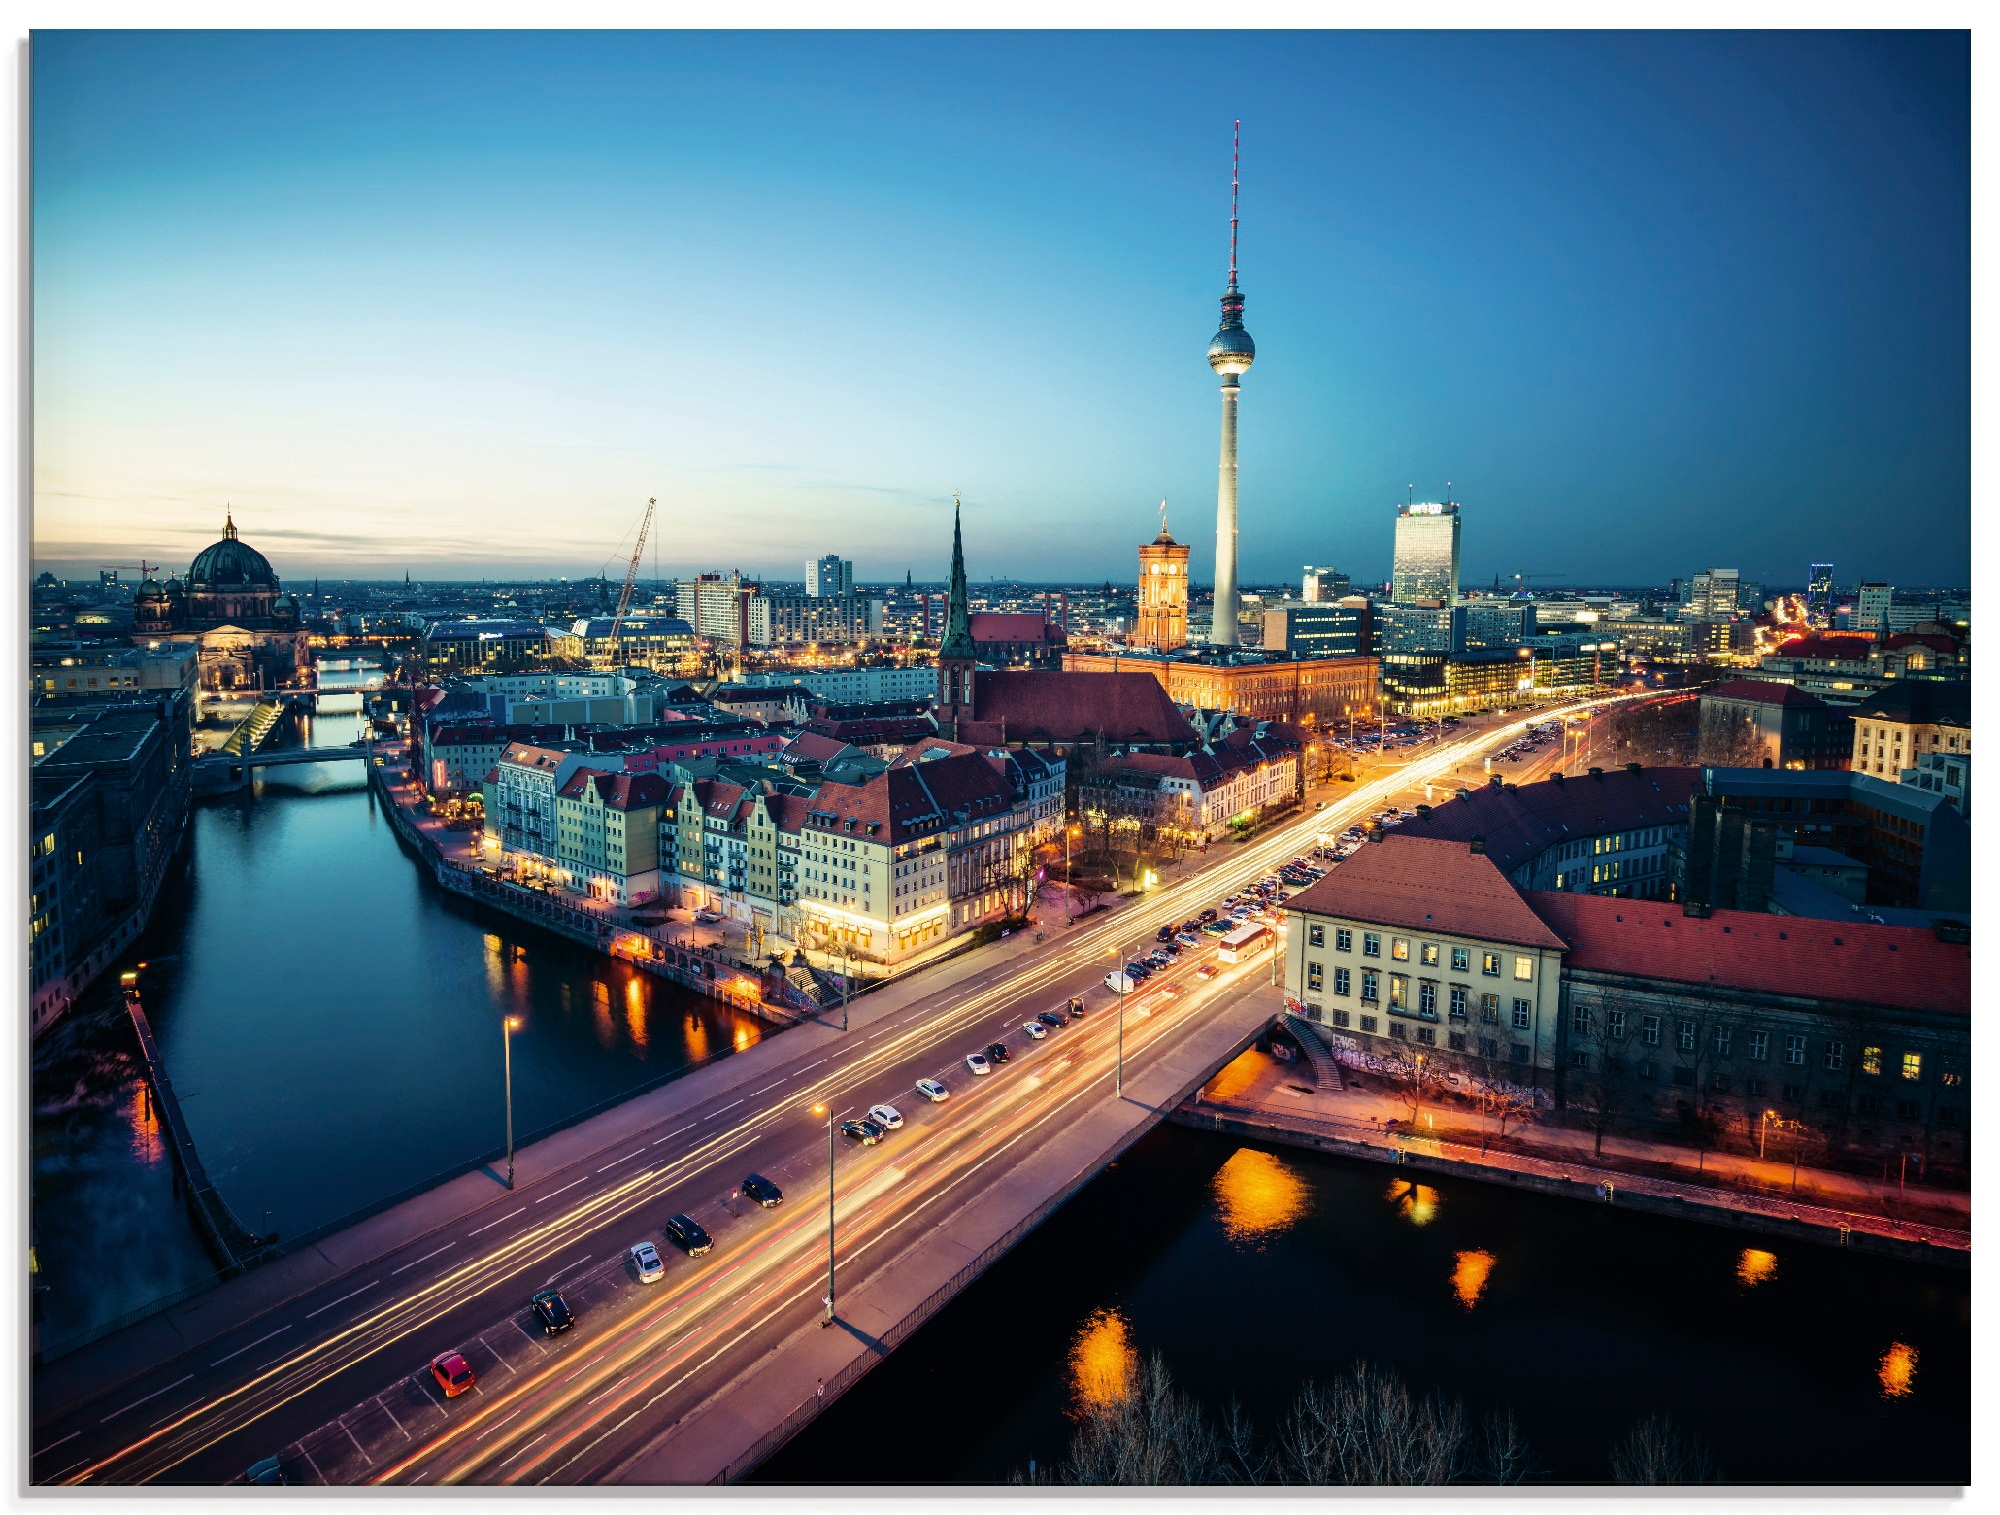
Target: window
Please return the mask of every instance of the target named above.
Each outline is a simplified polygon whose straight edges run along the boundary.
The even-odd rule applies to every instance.
[[[1408,961],[1410,954],[1410,943],[1408,939],[1394,936],[1391,940],[1391,958],[1400,961]]]
[[[1785,1084],[1781,1086],[1781,1098],[1790,1102],[1802,1101],[1806,1093],[1805,1085]]]
[[[1347,996],[1350,992],[1350,970],[1345,967],[1336,966],[1334,974],[1334,993],[1339,996]]]
[[[1730,1090],[1730,1078],[1726,1075],[1718,1073],[1711,1075],[1709,1087],[1712,1092],[1725,1093]]]
[[[1463,1052],[1467,1046],[1467,1038],[1463,1033],[1453,1032],[1448,1034],[1448,1043],[1451,1050]]]
[[[1793,1066],[1803,1066],[1807,1060],[1807,1037],[1802,1034],[1786,1034],[1786,1064]]]
[[[1963,1075],[1958,1058],[1948,1055],[1941,1058],[1940,1065],[1941,1070],[1940,1077],[1942,1085],[1951,1088],[1961,1087],[1963,1081]]]
[[[1336,1009],[1331,1012],[1331,1024],[1338,1028],[1347,1028],[1350,1024],[1350,1012],[1340,1009]]]
[[[1349,929],[1336,927],[1335,938],[1336,951],[1347,952],[1352,951],[1353,941],[1353,932]]]
[[[1940,1105],[1937,1111],[1937,1120],[1940,1127],[1955,1128],[1959,1126],[1961,1119],[1961,1112],[1958,1107]]]
[[[1435,1019],[1437,1014],[1437,985],[1435,981],[1427,980],[1419,980],[1418,1013],[1426,1019]]]
[[[1732,1034],[1732,1029],[1724,1027],[1718,1027],[1713,1034],[1712,1050],[1718,1057],[1727,1057],[1731,1054]]]
[[[1377,1017],[1364,1015],[1360,1017],[1359,1028],[1362,1032],[1372,1034],[1376,1032],[1378,1027]]]
[[[1363,1002],[1372,1003],[1379,1001],[1379,983],[1380,975],[1377,970],[1363,970],[1361,977],[1361,990],[1360,997]]]
[[[1363,934],[1363,956],[1381,957],[1381,938],[1378,933],[1368,932]]]
[[[1324,947],[1324,926],[1320,924],[1313,924],[1308,926],[1307,940],[1310,947]]]
[[[1921,1102],[1904,1100],[1897,1103],[1896,1114],[1898,1120],[1906,1122],[1916,1122],[1921,1120]]]
[[[1606,1036],[1611,1039],[1623,1039],[1625,1035],[1625,1011],[1618,1009],[1607,1009],[1606,1014]]]
[[[1639,1078],[1650,1081],[1658,1078],[1658,1066],[1653,1062],[1648,1060],[1639,1062],[1636,1070]]]
[[[1389,1029],[1390,1036],[1397,1039],[1407,1039],[1408,1035],[1407,1027],[1401,1021],[1391,1021]]]
[[[1390,1008],[1404,1011],[1409,1007],[1408,989],[1409,981],[1407,975],[1392,972],[1390,976]]]
[[[1752,1096],[1762,1096],[1765,1092],[1765,1082],[1761,1079],[1751,1078],[1745,1081],[1745,1093]]]
[[[1498,1025],[1500,1017],[1499,995],[1492,993],[1486,993],[1481,995],[1482,1023]]]
[[[1856,1095],[1856,1112],[1863,1115],[1873,1116],[1879,1113],[1879,1098],[1875,1094],[1869,1093]]]
[[[1828,1040],[1823,1043],[1823,1066],[1828,1071],[1840,1071],[1844,1066],[1845,1044],[1840,1041]]]
[[[1661,1035],[1661,1018],[1655,1014],[1642,1017],[1641,1028],[1641,1040],[1644,1044],[1654,1046],[1660,1045]]]
[[[1452,1020],[1463,1021],[1467,1019],[1468,992],[1466,986],[1454,984],[1449,988],[1449,1015]]]
[[[1528,1029],[1532,1022],[1532,1001],[1516,997],[1512,1003],[1512,1025],[1518,1029]]]
[[[1517,1064],[1527,1064],[1530,1059],[1530,1047],[1517,1043],[1512,1045],[1511,1053],[1513,1062]]]
[[[1499,976],[1501,970],[1499,953],[1483,952],[1481,956],[1482,960],[1482,974],[1486,976]]]
[[[1820,1090],[1817,1099],[1817,1104],[1821,1109],[1838,1110],[1844,1103],[1843,1096],[1839,1090]]]
[[[1592,1011],[1590,1007],[1576,1004],[1572,1009],[1572,1033],[1577,1036],[1589,1036],[1592,1029]]]
[[[1589,1064],[1588,1054],[1583,1051],[1573,1051],[1570,1055],[1570,1067],[1581,1070],[1587,1069]]]
[[[1451,955],[1450,960],[1452,970],[1460,972],[1468,972],[1470,967],[1470,948],[1455,945],[1450,950]]]
[[[1307,963],[1307,987],[1309,991],[1317,992],[1323,989],[1323,965],[1316,962]]]
[[[1906,1080],[1915,1081],[1921,1079],[1922,1065],[1922,1054],[1914,1052],[1903,1052],[1901,1059],[1901,1077]]]
[[[1479,1041],[1479,1047],[1480,1055],[1490,1059],[1498,1056],[1498,1044],[1493,1038],[1481,1037]]]
[[[1875,1046],[1864,1046],[1861,1053],[1861,1071],[1866,1075],[1879,1076],[1882,1070],[1881,1049]]]
[[[1747,1054],[1750,1059],[1760,1061],[1768,1060],[1769,1033],[1762,1031],[1753,1031],[1748,1034]]]
[[[1420,959],[1423,965],[1430,966],[1438,966],[1440,961],[1440,949],[1436,943],[1422,943],[1420,950]]]
[[[1683,1020],[1678,1022],[1677,1031],[1679,1051],[1694,1052],[1697,1046],[1697,1027],[1695,1021]]]
[[[1534,975],[1534,958],[1523,955],[1516,955],[1513,960],[1513,978],[1518,981],[1531,981]]]
[[[1420,1044],[1435,1045],[1435,1029],[1429,1026],[1417,1026],[1416,1031],[1416,1039]]]

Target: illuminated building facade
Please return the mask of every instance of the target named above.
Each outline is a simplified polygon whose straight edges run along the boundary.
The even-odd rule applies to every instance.
[[[1377,667],[1374,657],[1298,657],[1274,652],[1223,652],[1184,647],[1174,654],[1066,654],[1065,670],[1116,673],[1147,672],[1160,682],[1174,704],[1215,711],[1230,711],[1252,720],[1275,720],[1309,726],[1373,717],[1378,700]]]
[[[1136,624],[1130,640],[1132,646],[1160,651],[1174,651],[1187,643],[1188,566],[1192,548],[1174,541],[1163,522],[1157,538],[1140,547]]]
[[[1829,563],[1811,563],[1805,604],[1808,624],[1816,629],[1829,629],[1833,623],[1833,564]]]
[[[1438,603],[1448,607],[1456,604],[1459,593],[1460,549],[1460,520],[1458,504],[1451,502],[1415,502],[1399,506],[1394,538],[1391,600],[1397,604]]]

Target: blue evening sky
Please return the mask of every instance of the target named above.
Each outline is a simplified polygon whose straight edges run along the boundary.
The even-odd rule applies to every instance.
[[[284,577],[596,572],[657,494],[660,569],[801,573],[805,556],[842,551],[865,579],[943,574],[952,490],[964,491],[973,575],[1129,578],[1162,496],[1204,579],[1212,566],[1218,391],[1203,359],[1226,269],[1230,120],[1244,118],[1242,277],[1259,357],[1242,390],[1241,554],[1246,583],[1292,578],[1307,561],[1380,578],[1405,487],[1462,500],[1467,585],[1519,570],[1593,582],[1652,583],[1714,563],[1782,584],[1829,556],[1841,578],[1960,584],[1969,579],[1969,50],[1964,34],[652,34],[40,32],[33,50],[36,557],[59,568],[187,557],[219,532],[224,504]]]

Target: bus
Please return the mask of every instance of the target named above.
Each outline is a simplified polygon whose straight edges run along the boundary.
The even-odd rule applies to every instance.
[[[1231,963],[1240,962],[1262,950],[1273,936],[1271,929],[1265,925],[1249,923],[1223,937],[1218,945],[1217,956],[1220,961]]]

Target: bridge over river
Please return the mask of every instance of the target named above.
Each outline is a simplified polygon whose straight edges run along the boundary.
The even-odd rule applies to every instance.
[[[1194,952],[1121,1003],[1101,982],[1119,956],[1310,844],[1311,837],[1515,734],[1517,726],[1440,745],[1398,772],[1246,845],[1220,847],[1194,876],[1035,941],[1023,933],[862,998],[846,1031],[819,1021],[797,1026],[522,1150],[511,1191],[498,1164],[463,1176],[41,1368],[36,1377],[33,1479],[39,1483],[226,1483],[262,1457],[280,1456],[288,1480],[310,1483],[696,1484],[737,1480],[1272,1024],[1283,1009],[1267,954],[1202,979]],[[876,1147],[834,1138],[832,1122],[893,1102],[904,1122]],[[577,1328],[546,1339],[527,1310],[530,1294],[558,1285],[577,1309]],[[425,1365],[448,1348],[463,1352],[479,1376],[474,1392],[444,1400]],[[694,1216],[715,1238],[700,1258],[675,1252],[661,1228],[677,1212]],[[669,1259],[661,1282],[639,1283],[624,1254],[649,1240]],[[1087,1013],[1040,1039],[1022,1023],[1076,996]],[[756,1209],[737,1192],[752,1171],[786,1191],[781,1207]],[[977,1077],[963,1057],[999,1040],[1011,1056]],[[951,1097],[931,1104],[912,1091],[919,1077],[943,1080]]]

